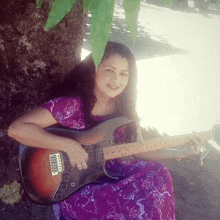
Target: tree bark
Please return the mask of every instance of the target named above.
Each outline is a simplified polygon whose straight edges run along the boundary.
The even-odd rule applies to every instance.
[[[71,12],[56,26],[49,30],[45,30],[45,25],[53,0],[45,0],[40,9],[36,7],[36,0],[1,0],[0,5],[0,113],[0,118],[1,130],[6,129],[13,120],[25,112],[42,103],[52,96],[51,91],[52,86],[60,81],[63,75],[72,69],[80,60],[80,54],[82,46],[87,16],[83,11],[81,4],[75,4]]]

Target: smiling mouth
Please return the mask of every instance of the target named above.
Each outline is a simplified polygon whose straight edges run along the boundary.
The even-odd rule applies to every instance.
[[[107,84],[108,87],[112,90],[116,91],[119,87],[111,84]]]

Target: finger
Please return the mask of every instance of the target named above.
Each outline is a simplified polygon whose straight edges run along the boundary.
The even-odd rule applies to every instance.
[[[206,150],[206,148],[205,147],[208,142],[204,140],[203,140],[197,136],[196,137],[196,132],[192,132],[192,136],[193,135],[191,139],[191,141],[192,145],[193,145],[199,149],[199,152],[205,152]]]
[[[81,164],[78,164],[77,166],[78,170],[82,170],[83,168]]]
[[[195,154],[199,154],[205,152],[206,150],[206,148],[202,145],[192,145],[191,148],[192,154],[194,151]]]
[[[191,147],[193,154],[199,154],[200,152],[200,145],[195,145],[197,146],[194,145]]]
[[[88,153],[86,152],[82,152],[80,155],[80,159],[81,157],[83,161],[88,159]]]
[[[88,167],[86,162],[83,162],[82,164],[82,168],[84,169],[88,169],[86,168]]]
[[[198,145],[202,145],[202,141],[203,143],[202,139],[196,136],[196,132],[192,132],[192,134],[190,140],[194,143],[192,144]]]

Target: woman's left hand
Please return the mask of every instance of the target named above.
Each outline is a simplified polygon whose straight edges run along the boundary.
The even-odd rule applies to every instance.
[[[191,150],[190,154],[191,153],[193,155],[197,155],[205,151],[206,150],[205,146],[207,143],[207,142],[202,140],[202,139],[197,136],[196,137],[196,132],[192,132],[192,133],[189,138],[189,143],[188,141],[185,145],[186,147],[188,146]]]

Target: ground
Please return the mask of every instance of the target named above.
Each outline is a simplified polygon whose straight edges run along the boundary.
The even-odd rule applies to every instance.
[[[201,12],[194,8],[189,0],[189,8],[176,11],[170,9],[149,4],[143,1],[140,13],[139,34],[136,43],[133,44],[123,22],[120,4],[117,5],[116,13],[117,17],[114,21],[110,39],[119,41],[131,47],[139,62],[148,59],[148,64],[154,66],[157,64],[162,65],[163,62],[167,63],[169,59],[177,63],[189,61],[197,64],[189,71],[195,70],[196,76],[200,78],[201,86],[206,85],[207,90],[206,96],[199,95],[202,103],[208,103],[204,113],[214,115],[219,109],[219,105],[210,102],[210,98],[214,89],[212,85],[203,74],[209,74],[213,76],[217,73],[219,74],[218,64],[216,67],[217,59],[219,61],[219,50],[217,50],[219,43],[219,38],[216,38],[219,32],[219,11],[213,8]],[[219,201],[220,197],[220,153],[212,148],[208,156],[204,161],[203,167],[200,163],[199,157],[196,156],[180,160],[175,159],[160,161],[166,165],[170,171],[173,179],[176,208],[176,220],[205,220],[209,219],[216,220],[220,219]],[[54,219],[53,211],[51,206],[44,207],[38,206],[31,202],[24,194],[21,201],[13,206],[4,204],[0,199],[0,219],[20,220],[24,219],[37,220],[45,220]],[[1,148],[0,155],[0,188],[4,184],[17,179],[20,183],[20,178],[17,160],[16,143],[14,147],[8,151]],[[87,31],[84,44],[84,49],[90,50],[89,43],[89,32]],[[212,60],[212,66],[208,65],[205,72],[204,64],[208,61]],[[201,56],[202,50],[209,54],[205,58]],[[202,34],[205,33],[204,37],[200,38],[196,33]],[[182,67],[178,66],[175,70],[183,71]],[[183,18],[186,18],[192,22],[185,23]],[[158,18],[160,14],[164,14],[163,20]],[[192,106],[191,110],[196,107],[187,102],[187,106]],[[179,23],[175,24],[172,20],[179,19]],[[178,130],[174,125],[170,125],[173,129],[178,132]],[[202,121],[204,114],[200,118],[196,118],[196,120]],[[177,27],[181,27],[181,31],[175,31]],[[193,96],[193,86],[189,98]],[[190,29],[186,28],[189,24],[193,24]],[[210,35],[214,31],[217,35]],[[5,174],[5,168],[8,163],[7,169]],[[215,92],[220,91],[216,87]],[[189,119],[184,123],[189,123]],[[177,18],[173,19],[174,14]],[[208,25],[212,23],[213,27]],[[194,98],[199,99],[196,95]],[[160,117],[158,112],[157,117]],[[160,122],[164,119],[159,119]],[[189,44],[190,41],[194,43]]]

